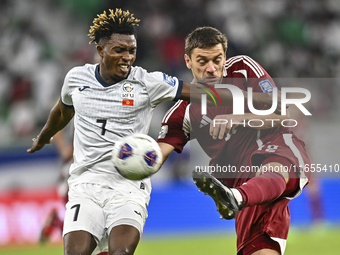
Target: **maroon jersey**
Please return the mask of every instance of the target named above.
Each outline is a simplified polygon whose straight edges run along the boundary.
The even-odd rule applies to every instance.
[[[300,167],[311,163],[304,147],[304,143],[300,140],[286,127],[281,127],[264,130],[258,130],[247,127],[238,126],[227,139],[215,140],[209,135],[210,124],[216,115],[223,114],[232,114],[232,106],[207,107],[207,115],[201,115],[201,105],[184,101],[178,101],[166,114],[163,120],[160,135],[157,141],[167,143],[175,147],[176,151],[180,153],[187,142],[191,139],[196,139],[207,155],[211,158],[210,166],[233,166],[236,172],[215,173],[216,178],[223,179],[228,187],[237,187],[256,175],[254,171],[246,171],[246,167],[250,167],[256,165],[260,166],[263,160],[271,155],[277,155],[288,159],[295,167],[290,171],[296,171],[300,181],[300,186],[296,194],[292,194],[292,198],[301,193],[302,188],[307,184],[308,180],[303,172],[300,173]],[[272,237],[283,240],[287,238],[290,219],[288,207],[288,199],[283,197],[270,204],[247,207],[240,211],[236,218],[236,227],[238,251],[255,238],[264,233],[268,234]],[[243,90],[252,87],[254,92],[271,92],[276,85],[269,75],[258,63],[246,56],[238,56],[226,60],[224,75],[224,83],[235,85]],[[259,109],[260,105],[255,107]]]

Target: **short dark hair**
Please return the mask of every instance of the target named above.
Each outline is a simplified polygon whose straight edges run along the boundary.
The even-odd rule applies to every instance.
[[[204,26],[206,27],[199,27],[197,28],[188,35],[185,41],[185,53],[190,57],[191,57],[192,51],[196,48],[209,48],[214,46],[218,44],[222,44],[223,49],[226,54],[227,48],[227,39],[225,35],[217,29],[212,27]]]
[[[123,11],[120,9],[116,9],[115,13],[112,9],[109,9],[110,14],[108,16],[105,11],[101,14],[96,15],[99,16],[93,20],[93,26],[91,26],[88,35],[91,39],[90,44],[94,42],[98,44],[101,39],[110,39],[111,35],[115,33],[129,35],[134,35],[137,39],[137,33],[135,27],[139,25],[138,23],[140,20],[135,18],[129,11]]]

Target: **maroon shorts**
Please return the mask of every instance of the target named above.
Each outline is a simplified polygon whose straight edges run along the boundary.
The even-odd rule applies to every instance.
[[[280,255],[281,253],[281,251],[279,243],[270,238],[268,234],[265,233],[265,234],[259,236],[252,241],[247,244],[243,249],[238,252],[238,255],[250,255],[255,252],[264,249],[271,249],[277,251]]]

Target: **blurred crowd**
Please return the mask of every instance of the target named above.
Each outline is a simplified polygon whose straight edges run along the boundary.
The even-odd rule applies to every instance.
[[[129,9],[141,22],[138,31],[138,47],[136,65],[140,65],[150,71],[160,70],[188,81],[192,79],[191,74],[186,68],[183,57],[185,36],[197,26],[213,26],[224,32],[229,40],[228,58],[238,54],[251,56],[265,68],[273,78],[291,78],[339,78],[340,68],[340,1],[336,0],[246,0],[242,1],[230,0],[157,0],[134,1],[118,0],[113,1],[103,0],[82,1],[78,0],[0,0],[0,28],[2,32],[0,39],[0,148],[15,146],[26,146],[42,127],[51,108],[58,99],[65,74],[73,66],[95,62],[95,45],[89,45],[88,30],[94,17],[104,9],[115,8]],[[314,116],[318,115],[318,109],[322,108],[322,114],[331,114],[339,89],[339,84],[330,83],[317,88],[318,102],[314,107]],[[164,111],[170,106],[165,104]]]

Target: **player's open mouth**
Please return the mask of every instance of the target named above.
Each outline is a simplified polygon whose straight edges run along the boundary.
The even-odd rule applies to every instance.
[[[129,65],[125,64],[119,64],[118,66],[122,72],[128,72],[129,70]]]

